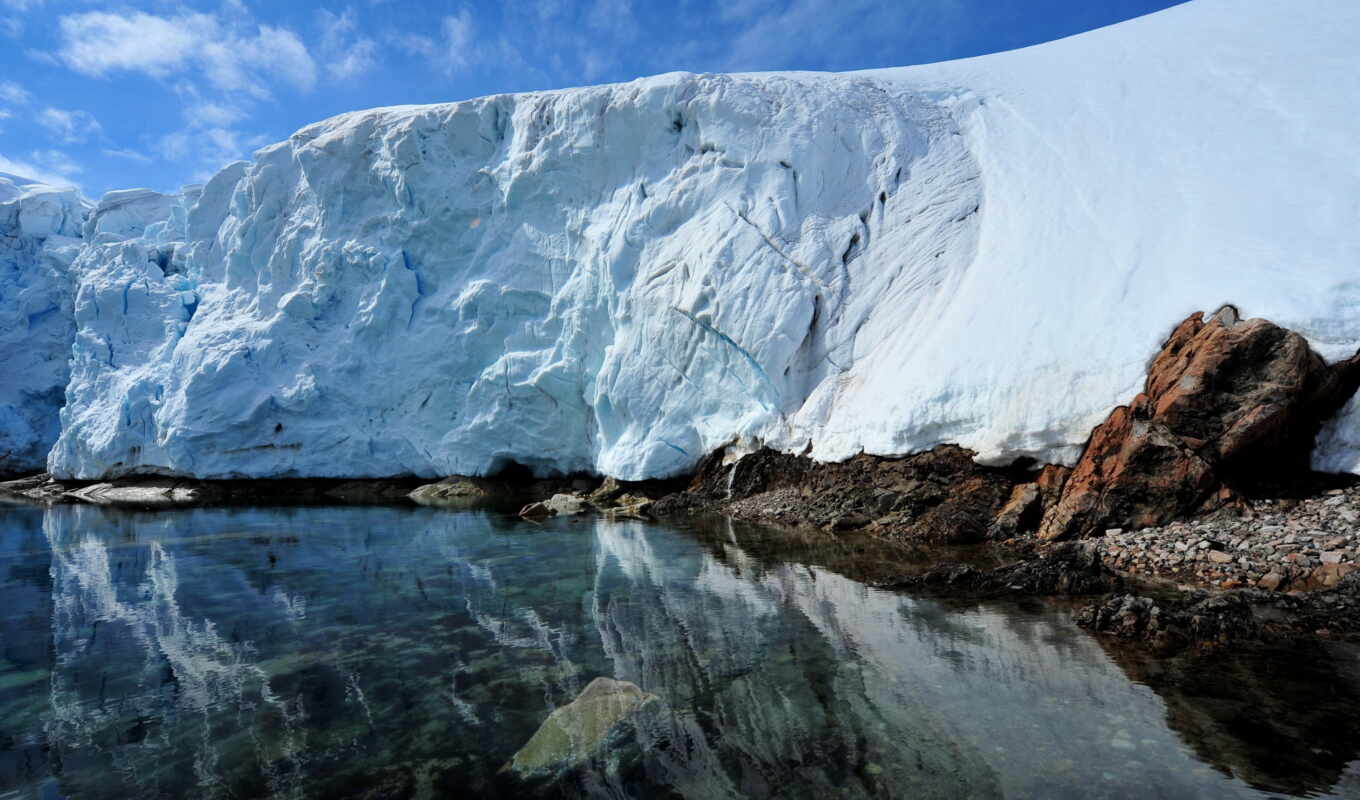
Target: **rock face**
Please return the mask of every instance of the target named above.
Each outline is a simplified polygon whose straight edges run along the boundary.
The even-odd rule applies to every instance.
[[[1360,384],[1360,354],[1330,367],[1301,336],[1262,319],[1240,320],[1232,307],[1225,307],[1206,322],[1198,313],[1179,324],[1150,366],[1144,390],[1129,406],[1121,406],[1093,431],[1081,458],[1065,483],[1059,502],[1045,514],[1039,533],[1043,539],[1060,539],[1097,533],[1108,527],[1141,527],[1159,525],[1198,510],[1215,507],[1258,485],[1283,480],[1308,471],[1313,443],[1322,424],[1347,402]]]

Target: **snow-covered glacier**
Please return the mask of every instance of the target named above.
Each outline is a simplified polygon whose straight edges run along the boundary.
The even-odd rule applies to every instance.
[[[58,416],[68,378],[68,359],[74,330],[69,265],[78,252],[80,231],[87,208],[75,190],[55,188],[0,174],[0,474],[42,469],[59,432]]]
[[[896,455],[951,441],[994,463],[1022,456],[1070,462],[1096,422],[1139,390],[1147,362],[1175,321],[1226,302],[1304,333],[1329,359],[1352,354],[1360,341],[1360,5],[1311,0],[1196,0],[1159,13],[1035,48],[936,65],[846,74],[665,75],[617,85],[357,112],[310,126],[180,196],[131,191],[106,197],[83,224],[84,246],[72,267],[74,335],[61,435],[48,460],[55,475],[88,478],[147,471],[211,477],[443,475],[492,472],[513,460],[542,472],[583,470],[630,478],[676,474],[736,436],[832,460],[862,451]],[[1360,409],[1352,408],[1326,436],[1320,464],[1360,471]]]

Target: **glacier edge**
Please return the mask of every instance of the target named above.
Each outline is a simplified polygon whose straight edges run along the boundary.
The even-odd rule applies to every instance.
[[[1197,0],[1154,15],[1034,48],[944,64],[852,74],[664,75],[625,84],[350,113],[307,127],[180,196],[120,192],[91,213],[71,268],[73,340],[60,434],[47,463],[57,477],[96,478],[151,472],[208,478],[435,476],[490,473],[513,461],[543,472],[591,471],[628,479],[674,475],[736,437],[835,461],[861,451],[893,456],[954,442],[997,464],[1022,456],[1070,464],[1093,425],[1139,390],[1146,364],[1176,319],[1228,303],[1301,332],[1330,360],[1360,347],[1359,237],[1352,220],[1360,180],[1344,143],[1360,137],[1360,67],[1336,54],[1360,51],[1360,11],[1311,2]],[[1319,467],[1359,472],[1360,410],[1354,402],[1320,437]]]

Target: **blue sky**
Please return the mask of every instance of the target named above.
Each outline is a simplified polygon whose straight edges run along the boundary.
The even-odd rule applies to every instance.
[[[634,0],[506,0],[502,2],[355,0],[347,5],[296,0],[136,0],[110,4],[78,0],[0,0],[0,171],[74,184],[92,197],[114,188],[144,186],[164,190],[203,180],[221,166],[316,120],[349,110],[384,105],[449,101],[490,94],[625,80],[671,70],[702,72],[793,69],[842,70],[924,63],[1028,46],[1172,6],[1173,0],[685,0],[665,4]]]

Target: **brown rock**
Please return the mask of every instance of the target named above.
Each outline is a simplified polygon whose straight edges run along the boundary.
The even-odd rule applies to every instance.
[[[1269,591],[1277,591],[1285,581],[1285,577],[1280,573],[1275,571],[1271,571],[1265,575],[1257,582],[1257,586],[1262,589]]]
[[[892,538],[917,541],[960,543],[982,541],[1011,495],[1015,482],[1009,470],[976,465],[972,452],[953,445],[945,445],[898,459],[862,454],[837,463],[818,463],[807,457],[761,449],[725,465],[719,454],[703,460],[688,493],[709,499],[711,507],[740,518],[803,527],[842,530],[873,525],[876,533]]]
[[[1000,539],[1011,538],[1036,527],[1042,513],[1042,499],[1038,482],[1021,484],[1014,487],[1007,501],[995,518],[988,531],[989,538]]]
[[[1047,512],[1039,530],[1042,538],[1058,539],[1089,535],[1111,526],[1136,528],[1163,524],[1192,512],[1209,510],[1235,501],[1238,487],[1250,486],[1264,475],[1278,476],[1307,472],[1312,443],[1321,422],[1334,413],[1360,386],[1360,355],[1330,367],[1297,334],[1260,319],[1239,321],[1234,310],[1221,310],[1208,323],[1197,313],[1178,325],[1150,366],[1144,390],[1129,405],[1117,408],[1092,433],[1082,456],[1067,480],[1058,503]]]
[[[1308,588],[1319,589],[1325,589],[1337,586],[1346,575],[1356,570],[1356,566],[1343,564],[1323,564],[1312,571],[1307,580]]]
[[[625,487],[616,479],[612,477],[606,477],[602,483],[588,497],[589,501],[598,506],[608,506],[613,504],[616,499],[626,491]]]

